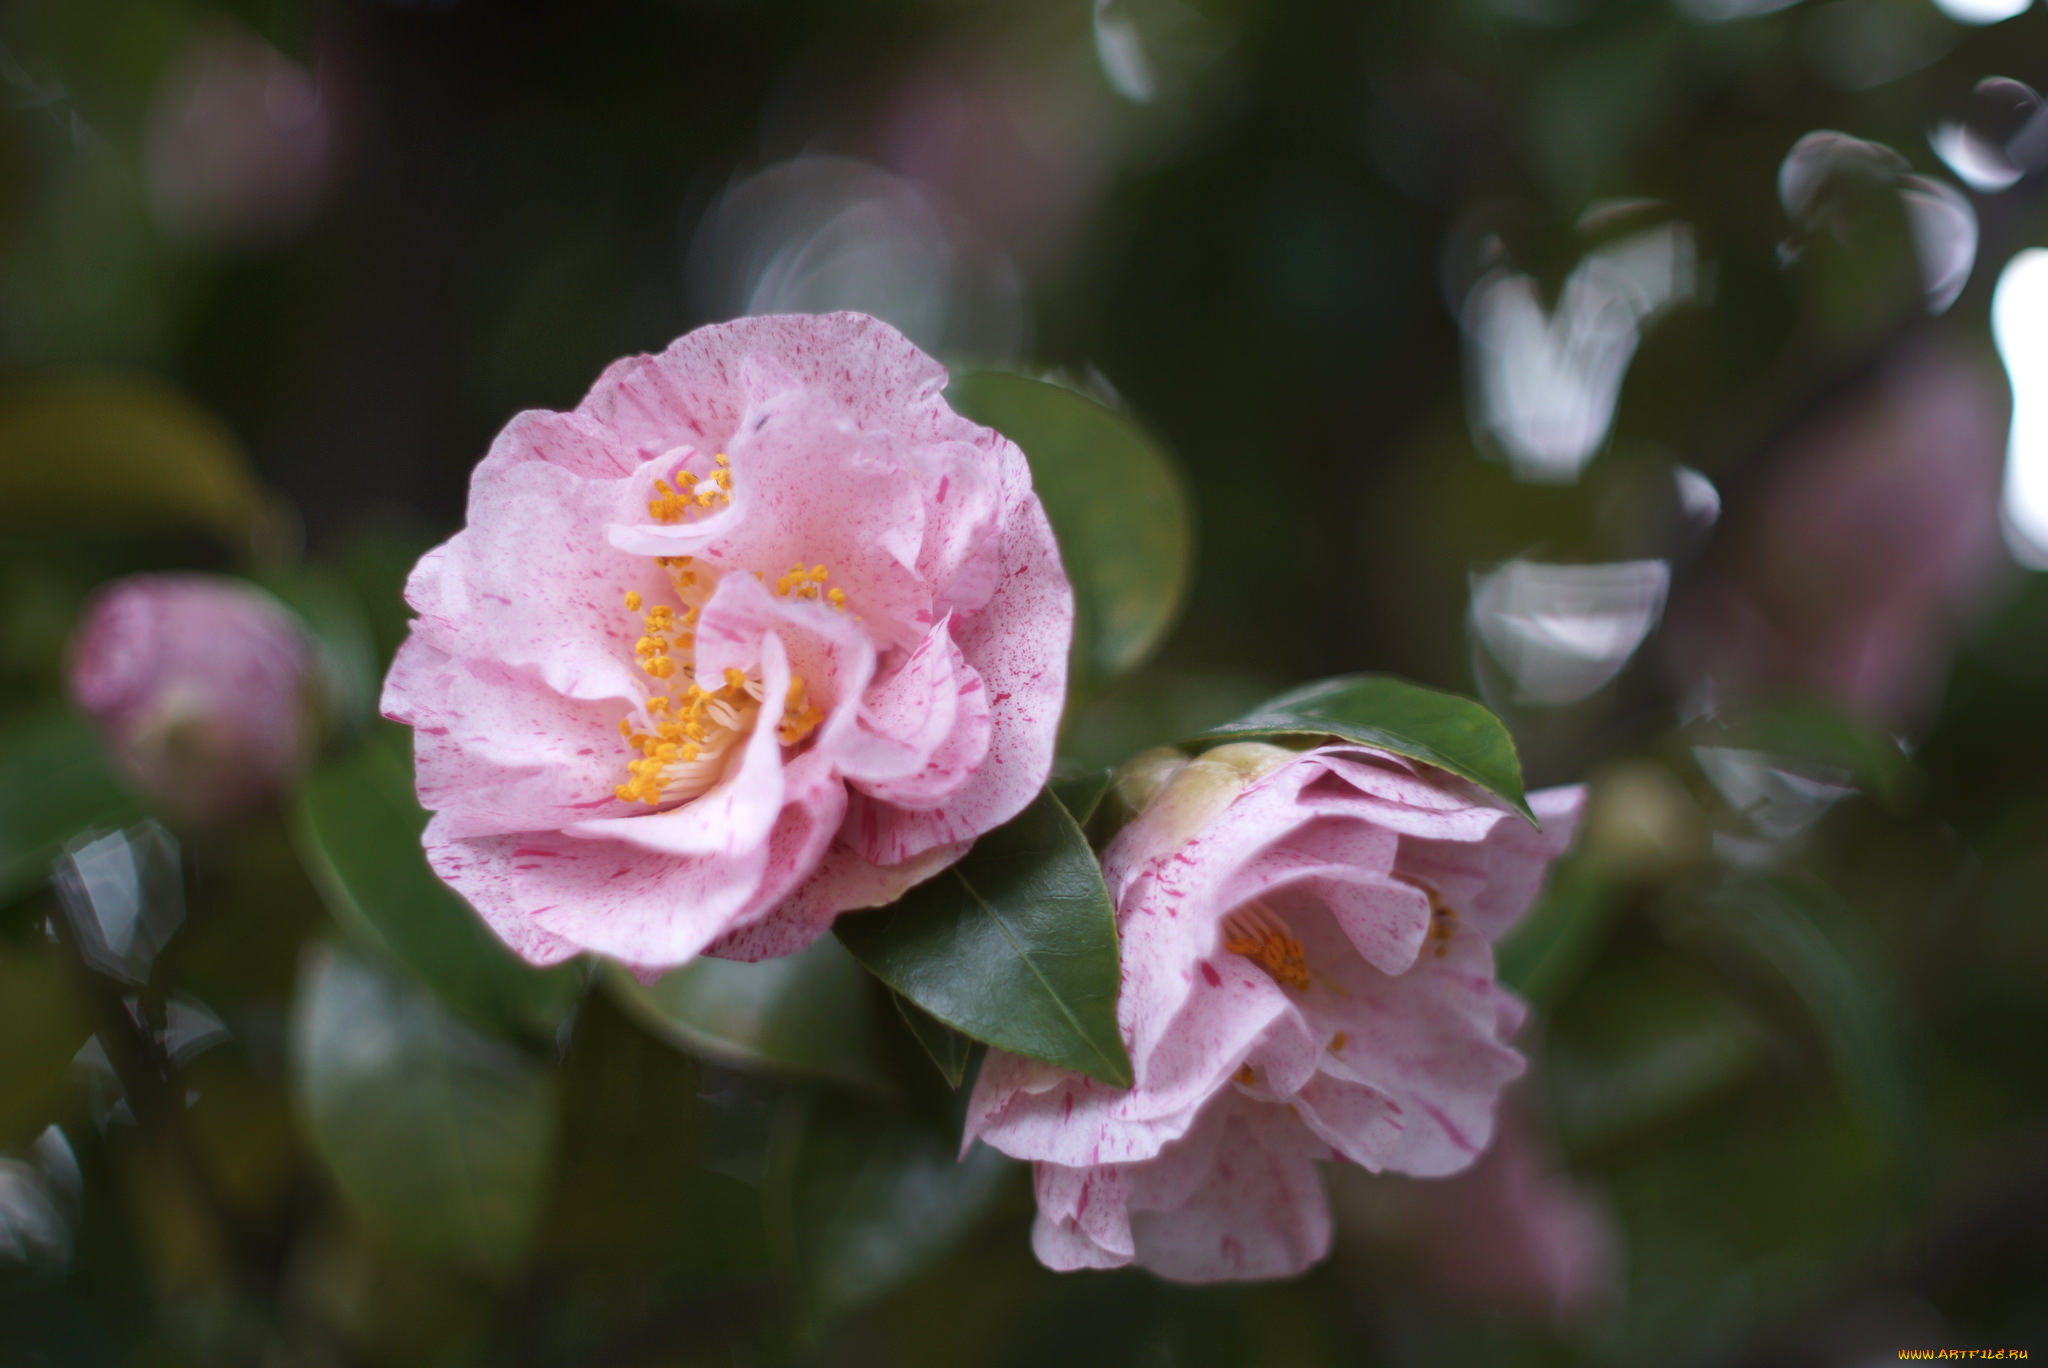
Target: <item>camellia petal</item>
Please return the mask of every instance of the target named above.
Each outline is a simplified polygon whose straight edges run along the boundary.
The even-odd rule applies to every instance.
[[[1129,1091],[992,1052],[968,1107],[966,1135],[1035,1164],[1039,1212],[1033,1247],[1050,1268],[1138,1265],[1185,1282],[1278,1277],[1300,1272],[1328,1251],[1331,1222],[1315,1164],[1338,1158],[1375,1170],[1435,1177],[1468,1168],[1489,1145],[1499,1094],[1524,1068],[1509,1040],[1522,1021],[1521,1005],[1495,982],[1490,942],[1533,903],[1550,862],[1568,845],[1584,799],[1577,787],[1532,794],[1541,832],[1477,788],[1422,765],[1352,745],[1299,753],[1235,744],[1176,769],[1104,855],[1105,877],[1117,902],[1124,980],[1118,1015],[1136,1078]]]
[[[430,863],[518,953],[540,963],[588,950],[652,971],[707,952],[747,959],[792,952],[818,937],[841,911],[884,903],[958,858],[975,837],[1016,815],[1047,780],[1063,699],[1074,600],[1021,451],[945,406],[945,371],[887,325],[858,314],[744,319],[695,331],[660,354],[615,363],[574,413],[521,413],[501,434],[474,475],[466,527],[416,566],[406,594],[418,616],[385,684],[384,714],[413,725]]]

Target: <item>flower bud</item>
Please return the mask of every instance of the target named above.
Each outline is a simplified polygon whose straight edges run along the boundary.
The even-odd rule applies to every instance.
[[[1300,755],[1298,751],[1259,742],[1234,742],[1218,746],[1191,760],[1170,748],[1157,748],[1135,757],[1119,770],[1113,782],[1114,795],[1125,810],[1137,813],[1122,840],[1142,858],[1172,852],[1205,827],[1251,785]]]
[[[136,786],[176,816],[199,825],[220,822],[257,808],[283,794],[302,770],[314,738],[316,693],[315,652],[303,629],[279,603],[253,586],[224,577],[196,574],[136,575],[106,587],[91,601],[69,645],[68,682],[73,700],[90,715],[121,769]]]

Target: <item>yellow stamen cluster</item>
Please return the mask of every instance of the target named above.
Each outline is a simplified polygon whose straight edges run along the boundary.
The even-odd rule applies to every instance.
[[[778,597],[812,600],[823,600],[836,610],[846,611],[847,597],[843,589],[836,587],[824,589],[831,573],[826,565],[818,564],[807,569],[803,563],[797,562],[773,584],[773,591]]]
[[[698,682],[695,661],[695,629],[701,608],[719,579],[715,572],[701,585],[698,567],[689,555],[654,558],[667,575],[680,607],[659,603],[645,607],[642,634],[633,649],[638,665],[660,688],[645,701],[643,719],[630,716],[619,721],[619,732],[637,756],[628,763],[629,780],[614,789],[618,799],[651,805],[693,797],[718,782],[729,746],[750,730],[761,711],[762,685],[737,668],[726,669],[722,686],[708,689]],[[648,513],[662,523],[679,523],[696,510],[732,502],[730,460],[722,453],[714,457],[716,469],[703,478],[681,468],[665,479],[656,479]],[[804,678],[793,674],[777,723],[777,740],[786,747],[802,743],[825,719],[825,711],[809,698]],[[829,567],[797,563],[773,585],[776,595],[820,601],[844,612],[847,602],[844,590],[828,586]],[[628,612],[643,613],[643,594],[630,590],[623,598]]]
[[[1307,992],[1311,982],[1302,945],[1276,915],[1259,903],[1251,903],[1224,919],[1224,949],[1261,965],[1280,985]]]
[[[654,481],[655,496],[647,503],[650,516],[663,523],[679,523],[694,510],[718,504],[729,505],[732,501],[732,480],[729,457],[722,453],[714,457],[716,468],[708,478],[702,479],[687,469],[679,469],[673,473],[673,486],[668,479],[658,478]]]
[[[1441,905],[1433,890],[1425,890],[1429,892],[1432,915],[1430,935],[1434,942],[1433,953],[1436,958],[1444,958],[1449,952],[1449,942],[1457,933],[1457,913],[1452,909]]]
[[[643,620],[643,634],[633,649],[642,670],[655,679],[666,681],[674,675],[678,667],[670,651],[679,649],[686,653],[693,652],[695,637],[689,629],[694,625],[697,610],[691,609],[679,617],[670,605],[658,604],[649,609]],[[629,592],[625,599],[629,611],[638,611],[641,601],[640,594]]]
[[[1256,1083],[1256,1072],[1252,1066],[1247,1063],[1240,1066],[1233,1074],[1234,1080],[1241,1085],[1249,1087]]]
[[[778,728],[778,739],[785,746],[798,744],[825,719],[825,713],[806,697],[806,684],[801,677],[792,675],[783,716]]]
[[[704,755],[704,745],[713,726],[729,730],[740,720],[735,705],[749,700],[744,685],[708,692],[692,681],[680,697],[657,696],[649,700],[648,713],[662,719],[655,722],[653,732],[633,732],[629,720],[622,720],[621,729],[640,757],[626,765],[631,778],[614,790],[617,798],[657,805],[662,801],[665,775],[675,766],[694,764]]]

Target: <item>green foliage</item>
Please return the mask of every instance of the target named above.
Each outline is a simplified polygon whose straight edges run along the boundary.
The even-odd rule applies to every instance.
[[[961,1086],[972,1063],[976,1044],[972,1039],[953,1029],[913,1004],[899,993],[891,993],[891,999],[902,1021],[950,1087],[957,1089]]]
[[[95,734],[83,718],[67,709],[52,709],[13,718],[0,731],[0,906],[46,883],[51,863],[68,840],[84,830],[125,824],[140,813],[135,800],[115,776]]]
[[[806,1290],[814,1314],[822,1319],[859,1306],[926,1270],[943,1257],[984,1217],[1013,1169],[1000,1155],[980,1145],[962,1158],[947,1137],[899,1125],[881,1130],[855,1151],[852,1164],[844,1174],[830,1174],[829,1196],[807,1253]]]
[[[1915,780],[1913,764],[1894,738],[1838,706],[1812,698],[1785,698],[1741,708],[1710,722],[1696,723],[1684,732],[1694,746],[1718,746],[1761,752],[1791,765],[1805,765],[1838,772],[1847,781],[1893,808],[1907,801]]]
[[[279,537],[277,519],[231,433],[214,416],[159,382],[110,376],[77,376],[18,384],[0,395],[0,448],[10,455],[0,467],[0,515],[13,531],[64,529],[88,536],[185,528],[210,532],[229,546],[246,551],[275,545]]]
[[[1488,790],[1534,822],[1524,796],[1520,766],[1512,736],[1491,711],[1470,700],[1388,676],[1362,675],[1320,681],[1283,693],[1242,718],[1211,729],[1190,741],[1191,747],[1233,741],[1305,742],[1329,738],[1378,748],[1447,770]]]
[[[603,972],[607,990],[631,1018],[668,1043],[715,1063],[764,1069],[886,1092],[893,1086],[879,1062],[874,997],[865,974],[843,948],[827,937],[796,954],[750,964],[702,957],[645,985],[621,967],[609,964]]]
[[[955,410],[1004,434],[1022,448],[1030,462],[1035,487],[1053,527],[1077,601],[1073,677],[1077,687],[1091,688],[1144,662],[1176,618],[1189,576],[1193,541],[1188,501],[1175,467],[1158,441],[1125,412],[1062,384],[999,371],[970,371],[955,375],[946,396]]]
[[[1114,912],[1093,852],[1073,818],[1048,791],[1008,824],[982,838],[966,858],[887,908],[842,917],[833,928],[842,943],[877,977],[934,1017],[976,1040],[1127,1087],[1131,1080],[1130,1063],[1116,1025],[1115,1004],[1119,980]]]
[[[1581,855],[1565,859],[1553,868],[1545,892],[1531,911],[1495,947],[1500,980],[1537,1004],[1547,1004],[1560,999],[1589,967],[1623,900],[1615,880],[1594,862]]]
[[[356,936],[405,967],[464,1019],[487,1031],[550,1038],[575,1009],[584,989],[585,970],[574,962],[544,970],[531,967],[503,946],[467,905],[431,872],[419,844],[427,820],[414,795],[408,765],[382,745],[370,742],[320,767],[304,784],[298,802],[298,831],[303,859],[334,915]]]
[[[73,1057],[91,1034],[87,1011],[78,987],[78,971],[55,946],[46,943],[30,945],[0,944],[0,1150],[24,1144],[45,1126],[60,1119],[66,1092],[66,1074]]]
[[[555,1145],[561,1081],[544,1060],[465,1026],[406,980],[344,950],[323,948],[308,953],[294,1008],[291,1045],[294,1091],[312,1143],[336,1183],[368,1226],[400,1249],[487,1275],[504,1276],[519,1267],[536,1235]]]

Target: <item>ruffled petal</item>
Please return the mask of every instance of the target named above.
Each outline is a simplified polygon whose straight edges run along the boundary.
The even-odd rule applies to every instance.
[[[1404,839],[1395,872],[1435,890],[1441,900],[1491,939],[1497,939],[1527,912],[1541,891],[1551,863],[1572,844],[1587,795],[1583,785],[1538,790],[1528,798],[1542,825],[1541,831],[1518,819],[1497,824],[1478,842],[1455,842]]]
[[[413,726],[418,793],[423,807],[443,813],[442,831],[449,836],[472,836],[560,828],[600,813],[627,810],[612,792],[623,773],[623,757],[611,728],[617,705],[573,699],[553,691],[529,671],[480,660],[451,657],[413,635],[401,645],[385,684],[383,715]]]

